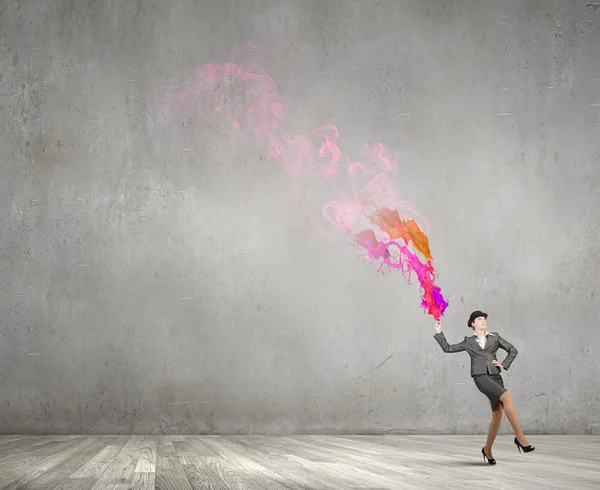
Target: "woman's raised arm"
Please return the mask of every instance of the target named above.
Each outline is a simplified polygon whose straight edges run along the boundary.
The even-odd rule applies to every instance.
[[[438,320],[435,325],[436,333],[434,337],[444,352],[449,353],[460,352],[465,350],[465,340],[457,344],[451,344],[453,345],[448,344],[442,331],[441,330],[441,322],[442,321]]]

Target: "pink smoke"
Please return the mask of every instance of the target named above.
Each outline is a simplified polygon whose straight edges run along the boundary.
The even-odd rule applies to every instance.
[[[342,153],[338,145],[339,131],[334,125],[321,126],[296,137],[289,136],[284,129],[286,109],[271,78],[261,73],[253,58],[249,69],[235,63],[211,64],[200,67],[186,89],[175,95],[175,103],[187,109],[192,108],[200,117],[208,117],[216,112],[222,115],[235,131],[250,130],[265,149],[268,156],[280,164],[291,177],[303,176],[318,182],[334,182],[338,194],[322,205],[322,215],[330,223],[347,234],[365,252],[362,256],[367,262],[380,261],[378,272],[384,273],[384,268],[400,270],[410,284],[411,272],[416,274],[422,290],[422,306],[427,313],[439,320],[448,304],[435,284],[435,273],[431,260],[421,261],[412,249],[415,244],[405,237],[403,244],[391,239],[387,233],[374,226],[374,217],[378,210],[386,208],[406,211],[424,221],[410,206],[399,200],[394,180],[396,168],[381,143],[368,150],[367,157],[361,161],[354,162]]]

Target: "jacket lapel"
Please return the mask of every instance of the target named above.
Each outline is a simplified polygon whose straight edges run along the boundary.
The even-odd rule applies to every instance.
[[[469,339],[473,347],[473,348],[477,349],[481,351],[485,351],[490,350],[496,347],[496,345],[497,339],[495,335],[492,335],[488,333],[486,337],[486,343],[484,348],[482,349],[475,336],[471,336]]]
[[[484,350],[491,350],[495,348],[496,346],[497,339],[495,335],[492,335],[488,334],[486,340],[486,342]]]
[[[471,336],[469,339],[473,348],[481,351],[482,350],[481,347],[477,341],[475,337],[476,336]]]

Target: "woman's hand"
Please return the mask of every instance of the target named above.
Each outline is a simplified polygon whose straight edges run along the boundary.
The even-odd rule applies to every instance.
[[[439,320],[436,321],[435,327],[436,333],[441,333],[442,330],[441,325],[441,321]]]
[[[504,368],[502,364],[501,364],[496,360],[492,360],[492,364],[498,367],[503,369]]]

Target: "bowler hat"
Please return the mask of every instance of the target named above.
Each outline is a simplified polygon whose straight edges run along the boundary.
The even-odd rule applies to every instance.
[[[467,325],[469,328],[473,328],[472,327],[471,323],[477,318],[482,316],[486,318],[487,320],[488,314],[478,310],[473,312],[472,312],[467,323]]]

